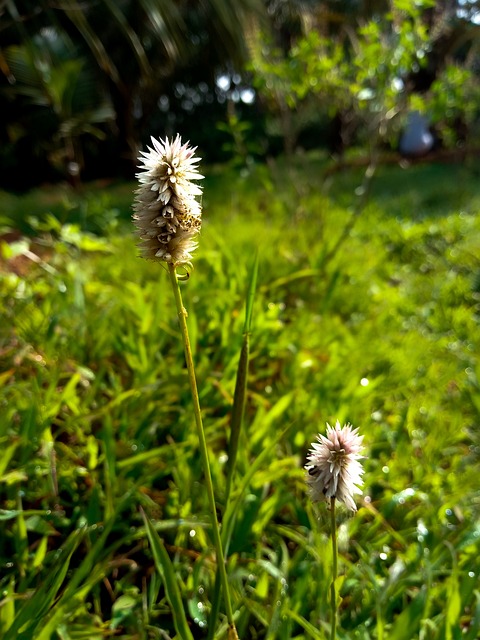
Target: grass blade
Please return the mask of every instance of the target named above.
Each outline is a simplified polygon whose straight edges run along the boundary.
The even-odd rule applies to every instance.
[[[322,634],[317,628],[299,614],[292,610],[287,610],[286,613],[287,615],[301,626],[308,635],[308,637],[312,638],[316,640],[326,639],[326,634]]]
[[[86,528],[75,531],[71,534],[63,547],[56,553],[56,557],[50,572],[32,597],[28,599],[16,617],[12,625],[7,631],[3,640],[20,640],[34,637],[34,632],[52,605],[64,581],[72,555],[83,538]]]
[[[252,316],[258,275],[258,251],[253,262],[247,296],[243,340],[237,371],[231,421],[231,430],[228,451],[228,467],[225,494],[225,514],[229,509],[230,495],[236,467],[239,440],[245,412],[248,373],[250,352],[250,336]],[[209,640],[211,639],[220,605],[220,584],[217,570],[213,600],[209,623]]]
[[[250,349],[250,337],[252,316],[258,273],[258,253],[257,253],[252,267],[247,297],[243,341],[237,372],[232,412],[231,427],[231,431],[228,454],[229,463],[227,477],[225,495],[225,509],[227,511],[232,484],[235,471],[239,439],[245,411],[248,372]]]
[[[131,494],[127,493],[119,503],[116,511],[104,526],[101,534],[95,542],[83,560],[70,577],[64,592],[51,610],[40,633],[34,636],[40,640],[46,640],[66,616],[68,612],[75,610],[90,591],[107,573],[108,568],[102,557],[107,547],[107,541],[119,514],[131,498]]]
[[[143,511],[141,510],[148,538],[154,559],[155,566],[163,581],[167,597],[171,607],[173,619],[176,631],[179,637],[183,640],[194,640],[186,618],[183,603],[176,579],[175,572],[173,565],[162,541],[157,532]]]
[[[252,318],[253,308],[257,284],[259,260],[258,259],[258,253],[257,251],[252,267],[247,299],[245,319],[244,332],[246,333],[251,331],[251,322]]]

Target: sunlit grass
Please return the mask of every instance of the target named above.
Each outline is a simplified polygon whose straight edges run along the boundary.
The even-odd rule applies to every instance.
[[[307,503],[302,469],[312,437],[335,419],[361,427],[367,449],[365,501],[354,518],[340,516],[339,542],[342,604],[339,613],[339,638],[437,639],[478,638],[480,626],[479,573],[479,397],[480,191],[474,168],[439,166],[379,169],[369,201],[344,244],[327,264],[324,258],[349,219],[362,173],[334,175],[330,184],[322,179],[322,162],[304,160],[256,168],[250,176],[213,173],[206,179],[202,236],[193,274],[182,290],[188,301],[189,324],[220,515],[228,467],[226,455],[232,401],[245,318],[245,302],[253,256],[258,249],[259,273],[252,323],[245,431],[241,436],[231,500],[240,495],[230,544],[228,566],[240,638],[328,638],[330,555],[327,514]],[[1,224],[41,237],[32,244],[4,244],[0,275],[2,299],[0,326],[0,475],[2,496],[0,636],[7,638],[103,638],[114,632],[121,638],[157,638],[175,634],[163,584],[156,575],[139,506],[153,519],[173,562],[194,638],[204,638],[215,572],[207,510],[186,377],[168,277],[138,258],[129,222],[130,185],[98,190],[87,184],[84,192],[40,201],[39,194],[1,197]],[[23,606],[24,631],[9,626]]]

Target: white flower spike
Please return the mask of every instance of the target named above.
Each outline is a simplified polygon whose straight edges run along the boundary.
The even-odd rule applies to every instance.
[[[197,246],[196,238],[200,230],[202,212],[200,203],[195,199],[202,194],[202,189],[191,181],[202,179],[197,166],[200,159],[194,155],[196,147],[190,147],[188,142],[183,144],[179,134],[175,139],[157,140],[151,137],[153,148],[149,146],[147,152],[140,152],[139,163],[140,172],[136,176],[139,181],[139,187],[135,193],[133,220],[141,241],[139,245],[142,257],[153,260],[162,261],[177,266],[186,265],[191,267],[192,253]]]
[[[358,435],[358,428],[354,430],[350,424],[343,426],[337,421],[334,428],[327,423],[327,435],[317,435],[318,442],[312,444],[305,467],[307,473],[306,478],[311,498],[314,502],[323,501],[329,502],[334,498],[344,503],[348,509],[356,512],[357,508],[352,496],[363,493],[360,488],[363,484],[362,477],[364,470],[359,460],[363,458],[361,454],[363,437]]]

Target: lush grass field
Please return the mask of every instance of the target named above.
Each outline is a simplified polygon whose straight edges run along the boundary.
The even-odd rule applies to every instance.
[[[339,639],[432,640],[474,640],[480,637],[480,326],[480,165],[467,167],[442,165],[379,169],[368,200],[344,241],[341,236],[356,210],[361,171],[336,174],[324,181],[321,161],[308,157],[241,175],[222,169],[209,170],[204,193],[204,223],[193,274],[183,288],[221,520],[231,408],[251,268],[258,249],[259,275],[254,307],[247,406],[234,487],[238,502],[227,562],[241,639],[327,639],[330,613],[328,598],[331,557],[326,506],[313,507],[307,500],[303,467],[310,442],[336,419],[360,427],[366,443],[365,492],[354,518],[342,511],[339,537],[341,588]],[[21,196],[0,193],[0,226],[21,231],[3,236],[0,270],[0,419],[1,563],[0,638],[77,640],[174,638],[175,632],[164,582],[155,568],[139,507],[153,520],[174,564],[193,637],[206,638],[215,567],[189,392],[174,302],[165,270],[138,258],[128,216],[134,185],[89,185],[81,195],[56,187]]]

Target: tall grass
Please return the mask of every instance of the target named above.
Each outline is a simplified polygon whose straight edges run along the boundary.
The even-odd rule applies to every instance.
[[[328,518],[307,502],[302,469],[310,442],[325,422],[338,419],[361,427],[367,449],[365,499],[354,519],[339,511],[339,639],[475,639],[480,635],[479,400],[480,191],[473,168],[439,166],[380,170],[374,180],[371,199],[332,258],[324,261],[354,211],[360,175],[337,175],[329,185],[321,181],[321,163],[305,159],[292,166],[259,167],[245,177],[212,172],[205,187],[202,239],[189,287],[188,327],[196,365],[219,512],[223,515],[227,490],[230,419],[244,326],[246,295],[254,252],[259,256],[258,282],[251,330],[247,401],[230,499],[236,513],[231,525],[227,564],[239,637],[287,640],[329,637],[331,555]],[[68,194],[67,213],[32,210],[25,199],[3,198],[3,224],[37,236],[35,240],[12,237],[1,245],[0,416],[1,566],[0,637],[26,639],[174,638],[176,634],[165,581],[154,569],[157,560],[149,545],[141,506],[162,538],[174,571],[192,637],[206,638],[216,567],[209,554],[209,521],[185,369],[167,272],[159,284],[157,270],[137,259],[134,241],[122,220],[128,191],[123,186],[117,203],[114,189],[101,202]]]

